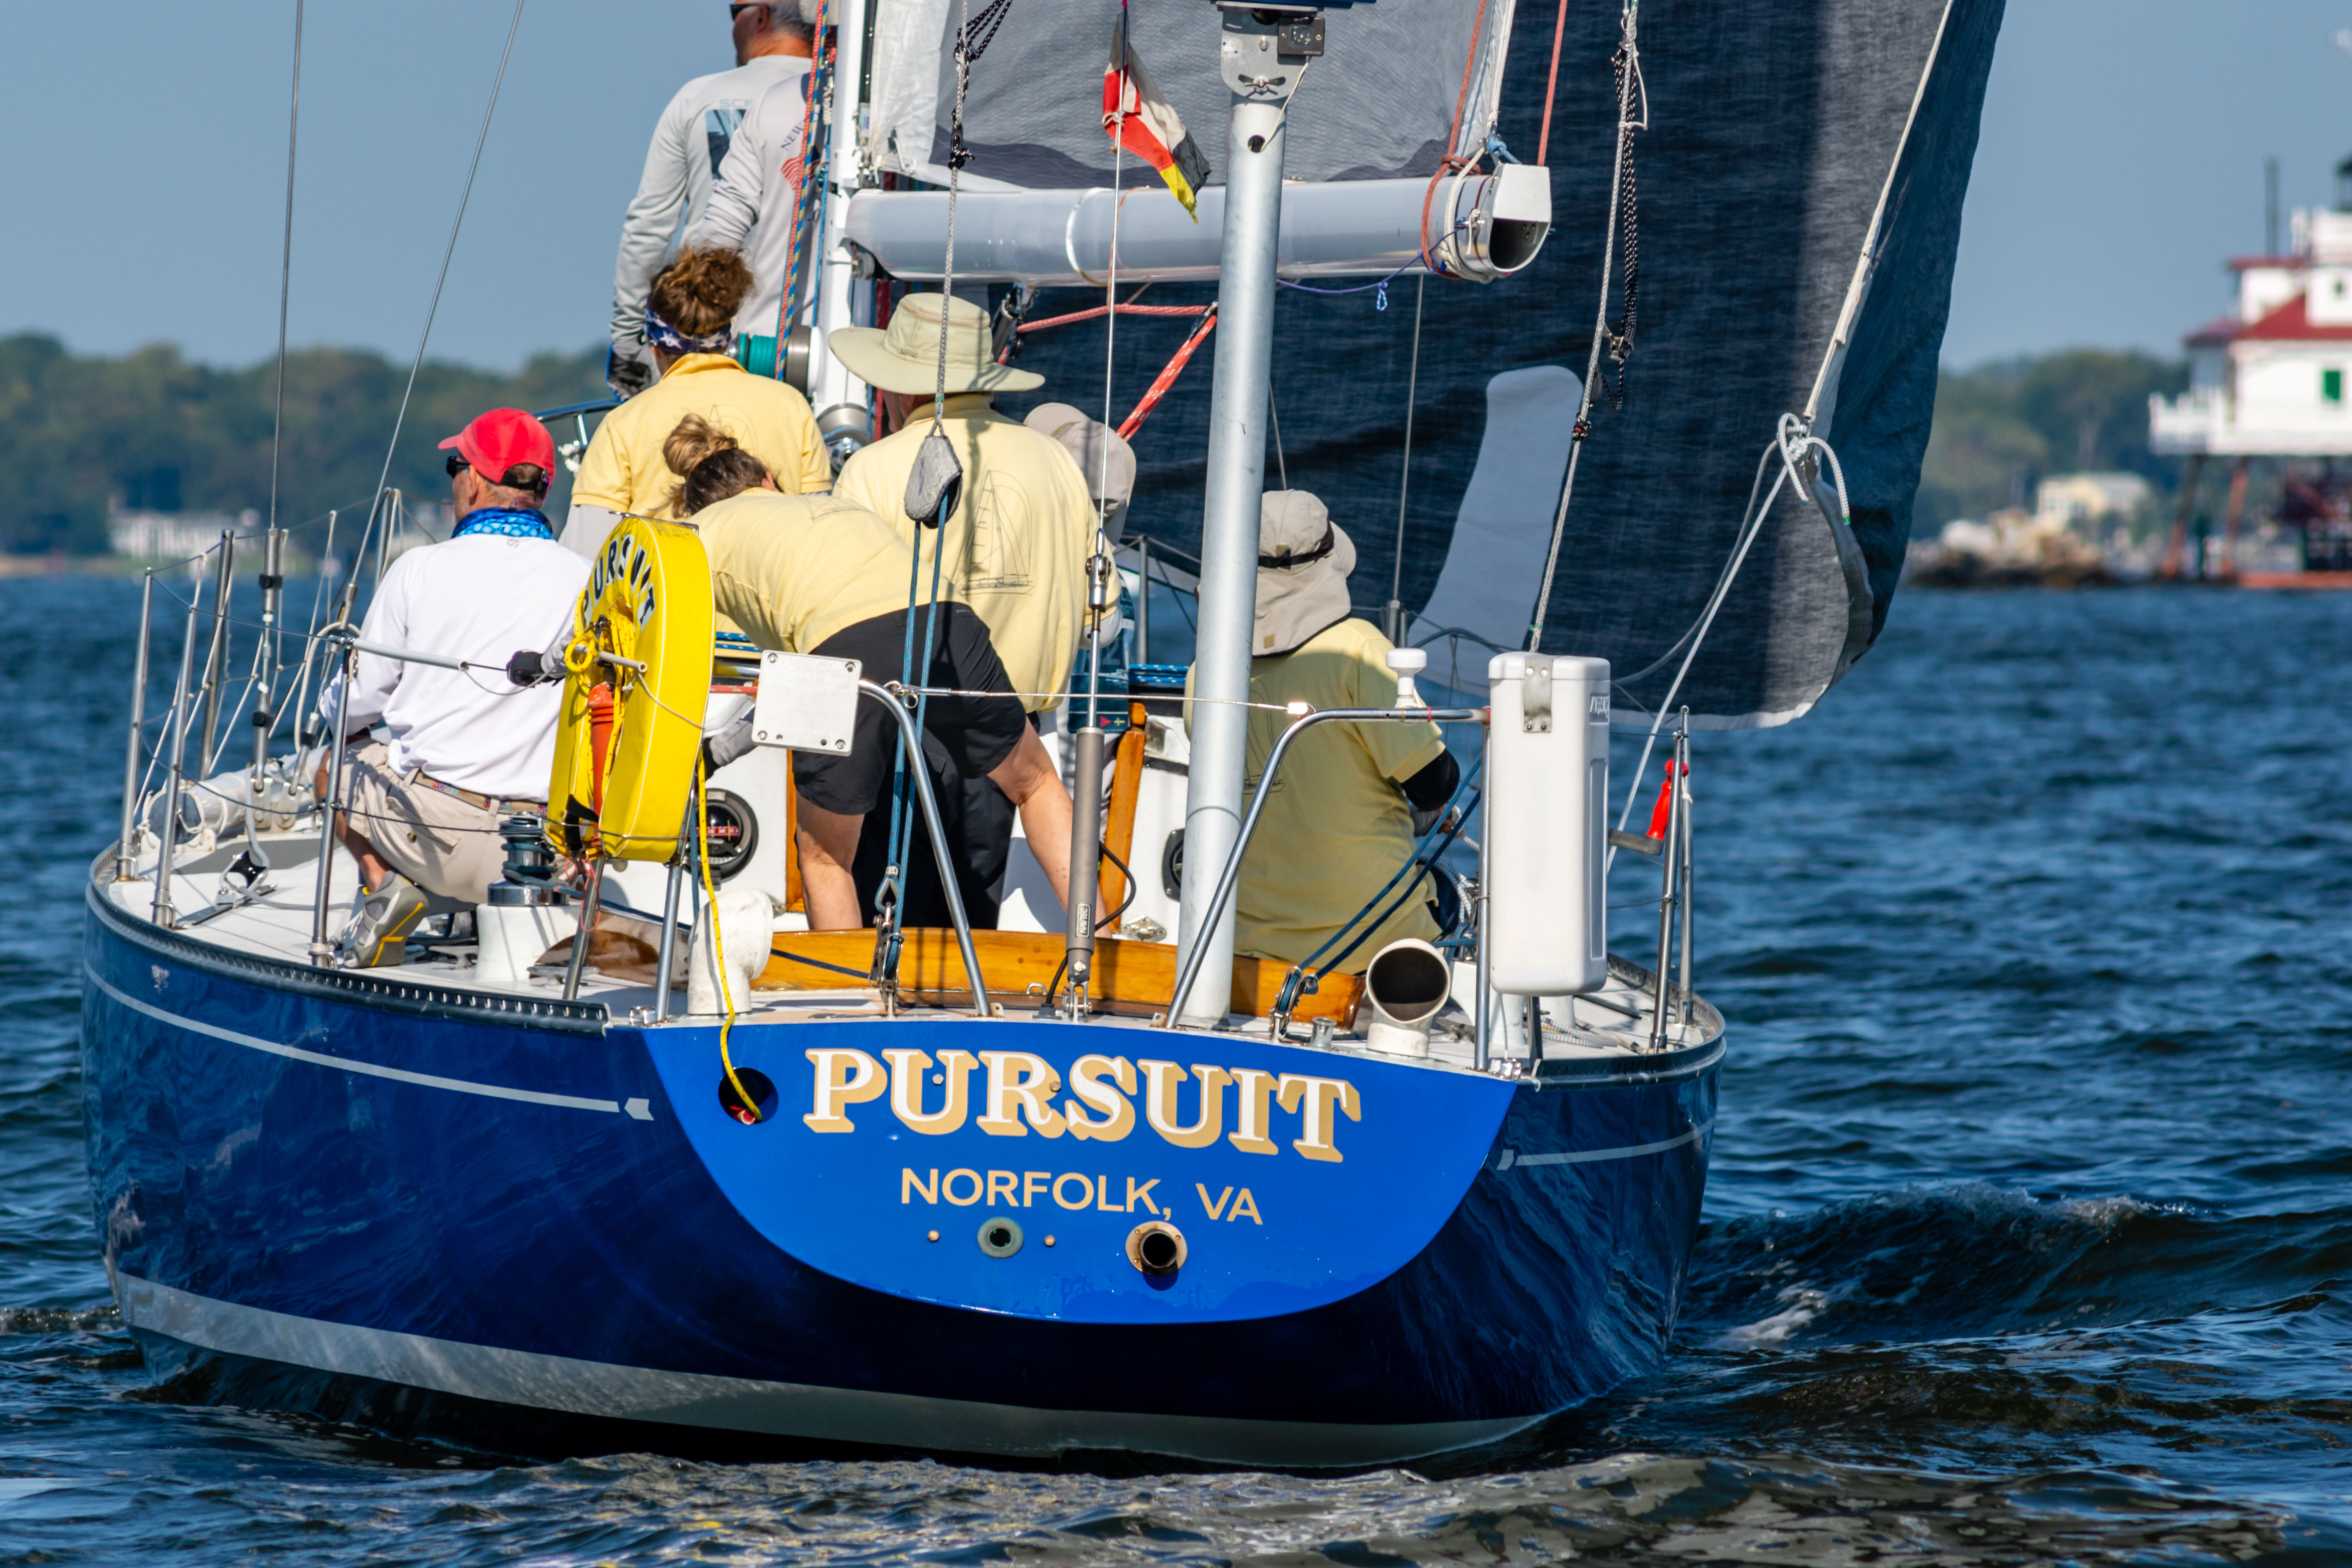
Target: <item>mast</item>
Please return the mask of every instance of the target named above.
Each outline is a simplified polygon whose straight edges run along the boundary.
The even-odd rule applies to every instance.
[[[1231,900],[1206,931],[1200,919],[1238,837],[1244,802],[1247,709],[1262,492],[1286,108],[1309,49],[1319,54],[1323,26],[1318,7],[1226,8],[1222,5],[1221,73],[1232,94],[1219,290],[1220,321],[1211,406],[1193,695],[1202,700],[1192,708],[1179,941],[1179,973],[1199,957],[1197,977],[1175,1022],[1215,1024],[1225,1016],[1230,995],[1235,919]]]
[[[827,125],[829,146],[823,176],[827,187],[819,194],[820,220],[814,244],[814,333],[807,391],[822,437],[836,468],[873,437],[866,384],[850,374],[829,352],[829,335],[840,328],[856,324],[856,261],[842,241],[851,200],[865,182],[866,163],[861,148],[872,0],[826,0],[827,20],[836,30],[831,79],[832,110]]]

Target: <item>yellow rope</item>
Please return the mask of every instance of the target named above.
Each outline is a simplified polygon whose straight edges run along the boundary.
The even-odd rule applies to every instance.
[[[710,868],[707,789],[703,761],[698,755],[695,780],[699,871],[704,889],[715,973],[724,1013],[719,1044],[725,1075],[754,1122],[764,1121],[764,1113],[738,1076],[730,1053],[730,1037],[735,1015],[725,962],[719,920]]]

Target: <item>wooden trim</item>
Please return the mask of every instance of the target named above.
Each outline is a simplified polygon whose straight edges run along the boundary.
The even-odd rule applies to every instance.
[[[872,931],[860,931],[776,933],[772,939],[770,963],[754,984],[754,990],[835,990],[864,984],[875,949]],[[1139,1016],[1166,1012],[1172,995],[1177,972],[1175,945],[1098,936],[1091,993],[1099,1010]],[[971,935],[990,991],[1011,1009],[1041,996],[1065,957],[1066,938],[1058,933],[976,931]],[[906,931],[898,972],[902,992],[921,1002],[952,1005],[970,996],[970,986],[953,931],[917,928]],[[1289,966],[1273,961],[1237,956],[1230,1005],[1234,1012],[1265,1016],[1277,998]],[[1343,1028],[1351,1027],[1363,990],[1360,975],[1326,974],[1317,994],[1301,996],[1292,1016],[1302,1023],[1328,1017]]]
[[[1145,752],[1149,737],[1149,719],[1141,701],[1129,702],[1129,726],[1116,749],[1105,836],[1105,847],[1123,864],[1132,865],[1132,847]],[[1116,865],[1104,864],[1100,875],[1100,904],[1104,909],[1118,910],[1128,900],[1128,882]],[[1098,928],[1097,936],[1116,932],[1120,922],[1115,919]]]

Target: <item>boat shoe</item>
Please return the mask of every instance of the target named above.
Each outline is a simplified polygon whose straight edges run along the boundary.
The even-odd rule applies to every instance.
[[[427,910],[427,899],[420,887],[396,871],[377,889],[362,892],[355,901],[353,915],[336,943],[337,963],[347,968],[394,966],[404,963],[406,937],[418,926]]]

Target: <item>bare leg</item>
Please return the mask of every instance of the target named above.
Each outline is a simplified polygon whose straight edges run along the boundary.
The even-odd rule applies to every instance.
[[[865,818],[834,813],[813,805],[805,797],[795,795],[795,833],[806,913],[811,930],[856,930],[865,925],[851,868]]]
[[[372,891],[382,888],[393,874],[392,868],[374,850],[371,842],[354,828],[344,813],[337,811],[335,824],[335,838],[355,859],[360,867],[363,889]],[[328,769],[322,764],[316,776],[315,788],[317,797],[323,801],[328,792]]]
[[[1047,877],[1056,897],[1066,909],[1071,857],[1072,804],[1038,734],[1026,728],[1012,754],[988,775],[1015,805],[1030,849]]]

